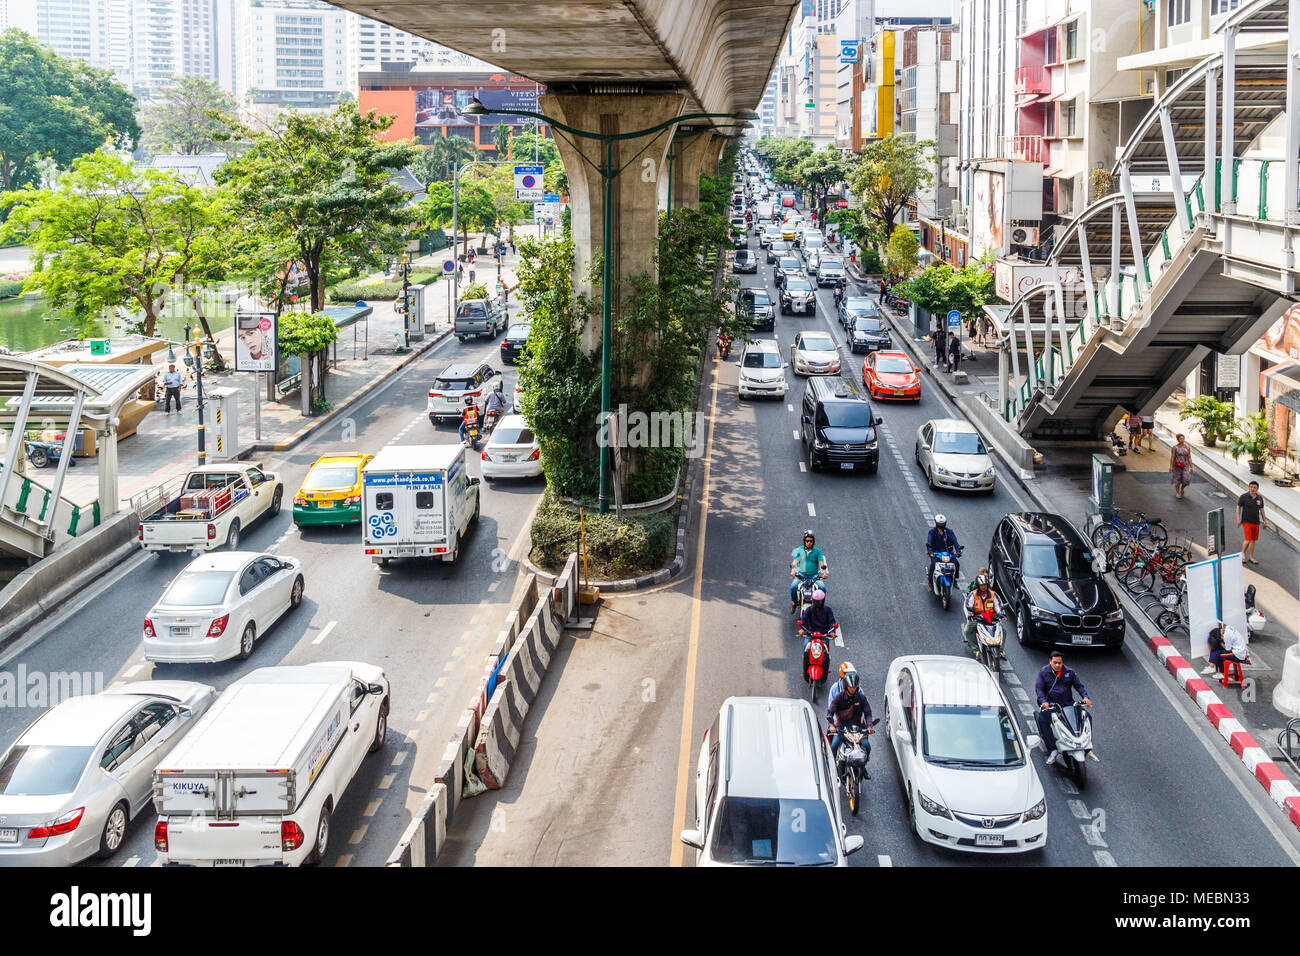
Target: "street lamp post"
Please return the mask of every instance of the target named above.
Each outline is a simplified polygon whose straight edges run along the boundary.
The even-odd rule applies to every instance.
[[[206,451],[202,367],[202,342],[200,333],[195,330],[191,336],[191,325],[187,323],[184,330],[185,348],[188,353],[192,346],[196,381],[196,407],[198,419],[197,432],[197,461],[199,466],[206,464]]]
[[[623,133],[598,133],[576,128],[536,111],[512,109],[488,109],[475,97],[461,114],[477,116],[492,113],[527,116],[545,122],[554,129],[582,138],[596,140],[604,144],[603,164],[597,167],[579,150],[579,156],[601,175],[603,187],[602,307],[601,384],[601,422],[607,421],[611,410],[611,349],[612,327],[612,234],[613,181],[622,170],[614,168],[613,149],[615,142],[640,138],[698,119],[729,119],[735,121],[748,121],[757,117],[753,110],[736,113],[695,113],[683,115],[644,129]],[[609,477],[609,443],[602,443],[600,448],[599,513],[608,514],[611,499]]]

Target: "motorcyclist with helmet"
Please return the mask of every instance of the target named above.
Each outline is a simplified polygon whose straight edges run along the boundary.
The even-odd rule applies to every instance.
[[[951,554],[954,565],[954,578],[960,574],[960,564],[958,558],[961,548],[953,531],[947,527],[947,520],[945,515],[937,513],[934,517],[934,526],[927,532],[926,549],[929,556],[929,563],[925,584],[926,590],[931,590],[936,562],[935,554],[945,552]]]
[[[789,591],[791,603],[791,613],[796,612],[798,605],[798,590],[801,580],[811,580],[818,579],[818,586],[825,592],[828,569],[824,554],[817,545],[814,532],[810,529],[804,532],[802,538],[803,543],[792,551],[790,575],[792,579]]]
[[[838,626],[833,610],[826,603],[826,592],[818,586],[812,593],[812,601],[804,610],[797,626],[799,636],[804,638],[806,648],[809,637],[814,633],[818,633],[828,638]]]
[[[977,577],[974,586],[967,595],[964,604],[965,621],[963,625],[963,636],[972,653],[978,652],[976,629],[976,616],[981,617],[988,621],[1004,613],[1000,599],[990,586],[988,574],[982,571]]]
[[[826,713],[827,731],[831,736],[832,755],[836,756],[841,741],[839,729],[855,726],[866,729],[868,735],[876,733],[872,725],[872,713],[870,705],[861,689],[857,670],[848,670],[840,680],[840,688],[829,700]],[[864,737],[863,744],[869,760],[871,748],[869,740]]]

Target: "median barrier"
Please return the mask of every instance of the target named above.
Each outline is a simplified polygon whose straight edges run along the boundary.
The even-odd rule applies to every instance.
[[[424,867],[432,864],[446,841],[446,821],[447,789],[441,784],[435,784],[417,811],[385,865],[391,867]]]

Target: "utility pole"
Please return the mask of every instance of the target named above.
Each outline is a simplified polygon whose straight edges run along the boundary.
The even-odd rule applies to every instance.
[[[402,262],[402,279],[403,283],[402,300],[402,311],[404,323],[404,340],[406,349],[410,349],[409,286],[409,268],[410,262],[409,253],[403,251]]]
[[[185,327],[185,339],[187,352],[192,346],[196,380],[196,406],[198,419],[197,450],[197,461],[199,466],[206,464],[206,451],[203,390],[202,345],[201,335],[196,329],[191,336],[191,325],[187,323]]]

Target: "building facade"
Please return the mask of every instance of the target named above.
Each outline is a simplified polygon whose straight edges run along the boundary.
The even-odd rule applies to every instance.
[[[235,96],[252,112],[269,116],[282,107],[312,110],[328,109],[336,105],[341,95],[353,91],[356,76],[348,71],[348,12],[316,0],[237,0],[233,26],[235,50],[234,63]]]

